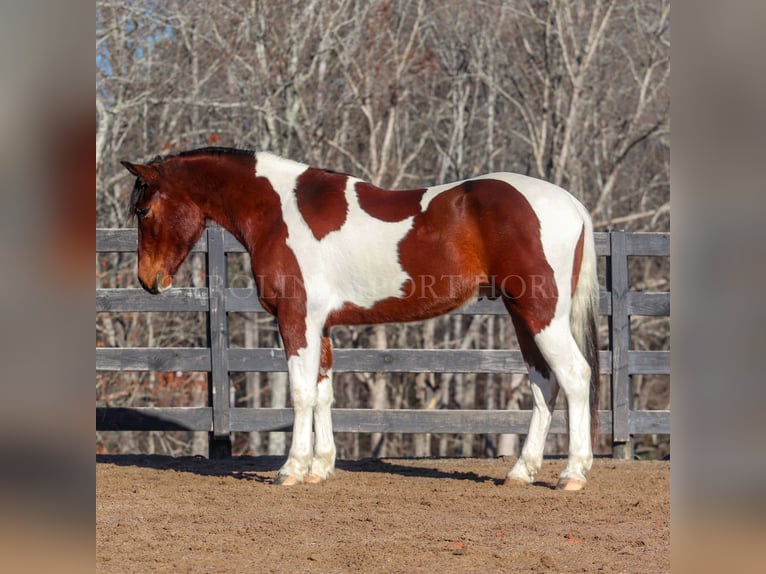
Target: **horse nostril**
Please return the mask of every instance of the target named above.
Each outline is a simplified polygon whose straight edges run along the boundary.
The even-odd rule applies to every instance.
[[[142,277],[138,277],[139,282],[142,287],[143,288],[148,292],[154,294],[158,292],[155,286],[154,290],[148,286],[147,285],[141,278]]]

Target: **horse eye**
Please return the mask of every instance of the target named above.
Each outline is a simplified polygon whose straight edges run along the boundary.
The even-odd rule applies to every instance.
[[[141,209],[136,210],[136,215],[141,219],[145,217],[148,213],[150,208],[146,207]]]

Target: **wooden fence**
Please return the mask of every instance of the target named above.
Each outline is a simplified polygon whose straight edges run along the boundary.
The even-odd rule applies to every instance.
[[[281,408],[235,408],[230,405],[229,373],[248,371],[286,371],[286,362],[280,348],[229,348],[227,312],[254,312],[263,311],[252,289],[228,287],[226,276],[226,254],[245,250],[229,233],[218,227],[208,227],[193,251],[206,253],[208,286],[204,288],[172,288],[158,297],[139,289],[96,289],[96,312],[175,311],[203,311],[207,313],[208,348],[96,348],[96,371],[208,371],[209,407],[186,407],[96,408],[96,430],[193,430],[210,432],[210,457],[230,455],[232,431],[290,431],[293,410]],[[615,231],[596,233],[597,255],[606,257],[607,291],[601,293],[600,312],[609,318],[609,350],[601,351],[602,374],[611,376],[611,408],[599,411],[601,432],[611,435],[615,458],[632,458],[632,436],[638,434],[670,434],[670,411],[631,409],[631,376],[641,374],[670,374],[670,351],[639,351],[630,349],[630,317],[636,315],[670,316],[670,292],[632,292],[629,285],[628,256],[669,256],[670,234]],[[454,433],[526,433],[532,411],[333,409],[334,430],[352,432]],[[334,372],[458,372],[491,373],[526,372],[519,350],[335,349]],[[136,252],[137,233],[132,229],[96,229],[96,252]],[[506,314],[502,301],[478,300],[454,312],[464,314]],[[555,410],[550,432],[566,433],[566,411]]]

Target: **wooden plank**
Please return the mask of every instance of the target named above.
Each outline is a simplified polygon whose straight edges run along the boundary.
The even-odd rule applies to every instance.
[[[423,349],[390,349],[382,350],[358,348],[354,349],[341,349],[333,350],[334,363],[333,372],[413,372],[458,373],[462,372],[503,373],[515,372],[526,373],[526,367],[518,350],[445,350]],[[285,372],[287,368],[283,350],[276,348],[230,348],[228,352],[230,372],[254,371],[267,372]],[[603,374],[610,374],[611,355],[609,351],[601,351],[600,356]]]
[[[595,249],[597,256],[608,256],[610,253],[610,232],[595,232],[594,237]]]
[[[173,431],[182,430],[209,431],[212,427],[212,409],[208,407],[135,407],[131,408],[115,407],[96,407],[96,431]]]
[[[334,372],[372,372],[497,373],[526,372],[526,367],[518,350],[444,350],[422,349],[334,349]],[[211,371],[210,349],[206,348],[172,348],[139,347],[135,348],[96,348],[96,370],[103,371]],[[286,372],[286,363],[283,350],[276,348],[229,348],[227,352],[228,360],[228,370],[232,372]],[[669,358],[640,355],[633,360],[638,373],[661,372],[669,367]],[[602,374],[610,374],[611,355],[609,351],[600,351]],[[667,353],[662,351],[648,352],[635,352],[631,353]]]
[[[234,288],[228,287],[226,291],[226,310],[230,312],[265,312],[258,300],[258,296],[255,288]],[[493,300],[487,299],[476,299],[455,310],[450,314],[461,315],[495,315],[506,316],[508,312],[500,299]],[[601,293],[600,302],[600,314],[608,316],[611,312],[611,300],[608,293]]]
[[[224,251],[228,253],[242,253],[246,252],[245,247],[228,231],[224,229]]]
[[[612,373],[613,453],[616,457],[632,459],[632,450],[630,432],[630,413],[631,383],[628,364],[628,353],[630,346],[630,325],[628,311],[629,278],[628,274],[626,232],[611,232],[611,253],[608,269],[608,283],[612,296],[612,314],[610,318],[610,334],[612,354]]]
[[[96,252],[108,253],[109,252],[137,252],[137,229],[133,228],[96,228]],[[207,251],[207,245],[206,234],[204,231],[202,236],[192,249],[192,252],[203,252]]]
[[[332,409],[333,427],[335,432],[391,432],[414,433],[509,433],[526,434],[532,411],[439,410],[413,410]],[[96,407],[96,431],[167,431],[188,430],[204,431],[212,429],[212,409],[208,407]],[[293,410],[286,408],[277,409],[263,408],[235,408],[230,410],[231,431],[241,432],[264,431],[292,431]],[[639,433],[667,433],[665,425],[669,428],[669,411],[641,411],[635,431]],[[568,433],[566,411],[557,409],[554,414],[550,432],[564,434]],[[599,414],[600,428],[607,434],[611,425],[611,411],[601,410]]]
[[[392,410],[388,411],[355,412],[339,413],[337,427],[339,431],[342,427],[351,432],[388,432],[423,433],[527,433],[532,411],[463,411],[441,410]],[[563,411],[555,411],[551,428],[566,426]],[[337,416],[333,414],[334,422]]]
[[[284,350],[277,348],[228,348],[228,364],[230,372],[287,372],[287,365]],[[339,372],[336,365],[334,371]],[[337,353],[336,349],[333,353]]]
[[[187,348],[183,347],[169,348],[145,347],[133,347],[131,348],[96,348],[96,371],[170,371],[203,372],[211,370],[210,348]]]
[[[234,408],[230,410],[230,420],[231,430],[237,432],[271,431],[276,432],[280,431],[287,432],[291,432],[294,420],[294,416],[293,409],[287,408]]]
[[[333,354],[333,371],[338,372],[432,372],[443,373],[472,372],[493,373],[526,372],[526,367],[519,351],[505,350],[444,350],[422,349],[390,349],[382,350],[358,348],[356,349],[334,349]],[[278,349],[229,349],[230,369],[236,371],[264,370],[269,371],[287,371],[283,352]]]
[[[628,255],[637,256],[670,256],[670,233],[642,232],[626,233],[626,249]]]
[[[237,288],[227,287],[225,290],[225,307],[227,312],[255,312],[266,313],[258,300],[258,296],[255,287],[249,288]]]
[[[482,299],[480,300],[475,300],[452,312],[452,314],[459,315],[497,315],[504,316],[508,313],[501,299],[494,300]],[[599,311],[600,315],[611,315],[611,301],[609,293],[602,292],[600,295],[600,307]]]
[[[334,368],[340,372],[423,372],[448,373],[526,373],[526,366],[519,351],[508,350],[410,349],[388,349],[384,350],[366,349],[336,349],[334,353]]]
[[[134,228],[96,228],[96,252],[136,252],[137,246],[137,230]]]
[[[599,314],[603,316],[610,316],[612,313],[612,305],[611,292],[600,292],[599,305]]]
[[[168,312],[207,311],[208,307],[208,301],[207,288],[172,288],[158,295],[151,294],[140,288],[122,288],[118,289],[96,289],[96,312],[155,312],[164,311]]]
[[[230,387],[228,357],[228,320],[225,307],[225,289],[227,282],[227,270],[223,229],[219,227],[208,227],[207,232],[208,247],[207,260],[207,284],[209,296],[208,331],[208,341],[211,351],[211,365],[209,373],[209,403],[213,409],[213,427],[209,442],[210,458],[223,458],[231,455],[230,426],[229,412],[230,408]]]
[[[631,425],[631,432],[634,434],[670,434],[671,430],[671,419],[669,410],[660,410],[654,411],[643,410],[632,412]]]
[[[670,316],[670,293],[666,292],[629,292],[627,300],[628,314],[632,316],[636,315],[641,316]]]
[[[481,299],[475,299],[451,312],[454,315],[500,315],[502,316],[509,315],[501,299],[490,299],[485,298]]]
[[[451,350],[397,349],[380,350],[372,349],[335,349],[334,354],[335,362],[333,370],[337,372],[478,372],[493,373],[526,372],[520,353],[512,350]],[[96,348],[96,371],[173,371],[198,372],[211,370],[210,352],[209,348],[179,348],[136,347],[132,348]],[[232,372],[286,372],[286,363],[283,350],[276,348],[229,348],[228,353],[228,369]],[[653,368],[660,369],[667,359],[649,359],[641,357],[636,359],[637,369],[648,371]],[[602,374],[610,374],[611,352],[600,351]],[[661,352],[641,352],[646,353],[665,353]]]
[[[670,351],[629,351],[628,356],[628,369],[631,374],[670,374],[671,364],[670,355]]]
[[[444,433],[448,434],[467,433],[503,433],[526,434],[531,417],[531,411],[459,410],[423,410],[409,409],[385,410],[363,409],[332,409],[333,429],[337,432],[359,432]],[[292,431],[293,413],[292,409],[246,408],[236,408],[231,410],[232,431],[248,432],[255,431]],[[555,410],[553,416],[550,432],[557,434],[568,434],[567,418],[565,410]],[[608,433],[612,423],[610,411],[599,411],[600,428],[603,433]]]

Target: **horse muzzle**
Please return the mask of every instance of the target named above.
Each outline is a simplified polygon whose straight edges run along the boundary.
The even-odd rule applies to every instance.
[[[172,275],[164,275],[162,271],[158,271],[155,280],[154,285],[150,286],[146,284],[140,276],[138,278],[140,284],[147,292],[154,294],[158,294],[163,292],[172,287],[173,279]]]

